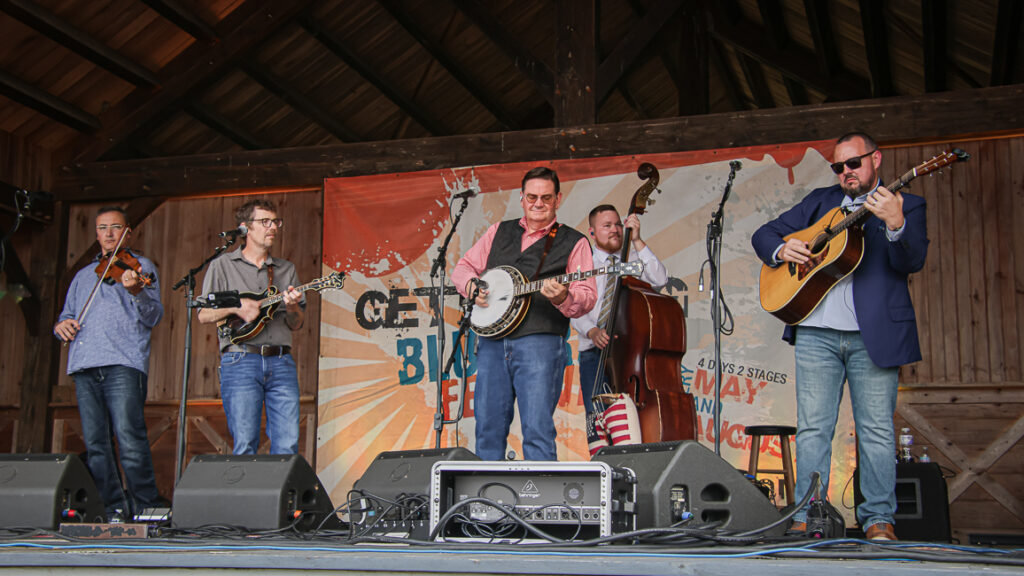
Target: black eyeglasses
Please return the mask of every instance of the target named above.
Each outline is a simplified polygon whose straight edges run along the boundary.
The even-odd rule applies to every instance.
[[[850,168],[851,170],[855,170],[861,167],[862,163],[862,159],[874,153],[878,149],[875,149],[862,155],[850,158],[842,162],[838,162],[830,164],[832,171],[836,174],[842,174],[844,170],[844,166]]]
[[[279,229],[283,227],[283,220],[280,218],[273,219],[267,218],[263,218],[261,219],[255,219],[250,221],[254,224],[257,223],[261,224],[263,228],[268,229],[274,224]]]

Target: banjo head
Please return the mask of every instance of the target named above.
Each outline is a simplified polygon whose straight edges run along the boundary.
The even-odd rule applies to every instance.
[[[515,267],[501,266],[486,271],[479,279],[487,283],[489,293],[487,297],[488,307],[474,306],[470,317],[473,331],[483,337],[494,337],[499,336],[515,328],[518,322],[509,325],[509,317],[515,317],[528,298],[518,298],[515,294],[515,286],[524,283],[522,274]]]

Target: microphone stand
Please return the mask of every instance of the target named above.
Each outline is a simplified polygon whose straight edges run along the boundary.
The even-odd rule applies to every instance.
[[[455,231],[468,205],[469,196],[465,194],[462,198],[462,203],[442,244],[439,248],[437,257],[434,259],[430,273],[431,280],[438,275],[440,279],[440,287],[438,292],[437,303],[434,313],[437,329],[437,347],[438,369],[436,376],[436,409],[433,421],[433,426],[435,433],[435,448],[441,449],[443,427],[447,424],[457,423],[462,417],[462,401],[459,408],[458,418],[450,420],[444,420],[443,399],[443,374],[447,373],[453,361],[449,361],[447,367],[441,368],[440,359],[444,357],[445,330],[444,315],[444,305],[446,286],[446,254]],[[460,331],[457,337],[461,338],[463,333],[460,322]],[[466,376],[463,372],[463,389],[465,386]],[[456,349],[459,343],[458,338],[455,343]],[[461,393],[459,398],[465,398]],[[453,359],[455,353],[453,347]]]
[[[730,172],[723,196],[717,211],[712,214],[712,218],[707,227],[707,239],[708,255],[710,262],[709,270],[710,274],[710,288],[712,296],[711,313],[714,335],[714,351],[715,373],[714,398],[714,450],[716,455],[721,456],[721,390],[722,368],[721,360],[722,310],[722,299],[720,286],[721,278],[720,268],[722,236],[723,230],[724,207],[730,193],[736,171],[741,167],[738,161],[732,161],[730,165]]]
[[[186,313],[182,388],[179,406],[175,467],[175,485],[180,480],[183,469],[183,461],[185,456],[187,396],[190,373],[192,332],[192,309],[204,307],[221,307],[219,306],[208,306],[194,300],[195,282],[196,275],[200,272],[215,258],[237,241],[237,234],[229,234],[222,245],[215,248],[214,252],[198,266],[192,269],[172,286],[172,290],[177,290],[183,286],[187,287],[185,295]]]

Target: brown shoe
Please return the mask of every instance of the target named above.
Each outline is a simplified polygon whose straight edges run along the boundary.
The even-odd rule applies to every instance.
[[[873,540],[894,541],[898,539],[895,534],[893,525],[888,523],[883,522],[874,524],[868,527],[866,533],[866,539]]]
[[[794,521],[786,532],[787,535],[806,535],[807,526],[805,522]]]

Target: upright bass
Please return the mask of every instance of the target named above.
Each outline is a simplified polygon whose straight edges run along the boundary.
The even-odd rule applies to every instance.
[[[607,285],[613,291],[612,309],[606,329],[610,337],[609,343],[602,351],[598,372],[599,386],[601,375],[606,374],[612,392],[629,395],[636,405],[643,443],[697,439],[697,423],[693,396],[683,390],[681,375],[681,360],[686,350],[686,328],[682,308],[674,298],[657,293],[649,284],[635,278],[619,277]],[[660,181],[659,173],[653,164],[643,162],[638,169],[638,176],[646,182],[634,193],[628,213],[642,215]],[[631,242],[631,229],[624,228],[620,261],[628,261]]]

